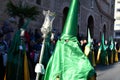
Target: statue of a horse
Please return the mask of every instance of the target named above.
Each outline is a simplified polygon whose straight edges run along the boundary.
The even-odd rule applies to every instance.
[[[55,13],[51,12],[49,10],[47,11],[43,11],[43,15],[45,16],[45,19],[43,24],[41,28],[41,32],[43,33],[43,38],[47,38],[46,37],[49,32],[51,32],[52,28],[52,24],[54,19],[55,19]]]

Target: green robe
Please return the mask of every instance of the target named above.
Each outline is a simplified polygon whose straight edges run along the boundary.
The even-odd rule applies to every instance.
[[[87,79],[95,74],[95,72],[88,59],[85,55],[80,48],[80,45],[76,37],[71,37],[68,42],[64,40],[58,40],[58,42],[57,42],[55,50],[51,58],[50,59],[49,63],[48,61],[48,65],[47,67],[45,76],[44,80],[56,80],[56,78],[59,78],[59,80],[87,80]]]
[[[24,75],[22,74],[24,74],[23,70],[24,72],[23,68],[24,70],[23,66],[24,68],[23,64],[24,58],[25,48],[25,44],[24,43],[19,40],[21,40],[20,37],[20,30],[18,30],[15,34],[14,38],[13,39],[12,44],[8,53],[8,57],[6,71],[6,79],[9,80],[17,80],[15,79],[20,80],[24,80],[23,77],[24,79]],[[22,42],[23,50],[21,51],[19,50],[19,46],[21,45]]]

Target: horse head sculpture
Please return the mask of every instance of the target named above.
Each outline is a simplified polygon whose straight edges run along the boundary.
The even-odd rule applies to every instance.
[[[47,37],[47,33],[48,35],[50,31],[51,33],[52,28],[52,24],[54,19],[55,19],[55,13],[54,12],[50,12],[49,10],[47,11],[43,11],[43,15],[45,16],[44,22],[41,28],[41,32],[43,33],[43,38],[46,38]]]

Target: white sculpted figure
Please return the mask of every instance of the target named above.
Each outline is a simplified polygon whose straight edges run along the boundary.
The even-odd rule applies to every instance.
[[[54,19],[55,19],[55,13],[49,11],[49,10],[47,11],[43,11],[43,15],[45,16],[45,19],[41,29],[41,31],[43,34],[43,38],[47,38],[46,37],[49,32],[51,32],[52,28],[52,24]]]

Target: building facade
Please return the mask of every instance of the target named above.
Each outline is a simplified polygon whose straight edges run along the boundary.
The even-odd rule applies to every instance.
[[[115,9],[114,13],[115,17],[114,15],[115,20],[114,29],[114,36],[115,40],[116,40],[120,41],[120,0],[115,0]]]
[[[97,40],[100,40],[102,33],[104,33],[106,41],[109,37],[113,36],[114,28],[114,2],[116,1],[112,0],[80,0],[80,3],[78,19],[78,33],[79,35],[83,35],[85,37],[87,36],[87,32],[88,28],[90,28],[90,32],[92,37],[93,38]],[[48,10],[52,11],[56,13],[56,15],[55,19],[53,23],[53,30],[54,28],[57,32],[61,33],[63,28],[63,27],[66,17],[68,10],[69,10],[70,0],[22,0],[25,1],[32,5],[36,5],[39,9],[40,11],[40,15],[37,17],[36,21],[33,21],[30,26],[32,26],[29,28],[39,28],[41,27],[44,20],[44,17],[42,13],[43,10]]]

